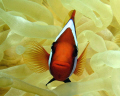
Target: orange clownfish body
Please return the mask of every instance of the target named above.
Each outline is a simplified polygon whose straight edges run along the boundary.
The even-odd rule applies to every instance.
[[[67,79],[74,71],[75,68],[73,67],[76,67],[77,59],[77,51],[78,53],[77,48],[78,50],[77,46],[78,47],[76,35],[74,23],[74,20],[75,10],[74,10],[70,19],[64,27],[60,33],[57,37],[55,41],[52,46],[52,49],[49,60],[50,71],[53,76],[55,80],[63,81]]]
[[[56,38],[52,45],[50,54],[48,54],[44,48],[38,43],[36,42],[30,43],[28,49],[23,55],[24,60],[30,69],[31,69],[38,72],[44,72],[48,70],[50,70],[50,72],[53,76],[53,80],[52,78],[47,84],[55,80],[67,82],[70,82],[69,78],[73,73],[79,76],[82,74],[84,66],[84,62],[86,50],[87,46],[85,49],[78,59],[77,60],[78,54],[78,46],[76,34],[74,21],[75,11],[74,9],[71,16],[71,17],[67,23],[59,34]]]

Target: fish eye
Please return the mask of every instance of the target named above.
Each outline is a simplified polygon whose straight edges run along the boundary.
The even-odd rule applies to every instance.
[[[51,47],[53,54],[55,51],[55,50],[54,46],[56,42],[53,42]]]
[[[75,58],[78,54],[78,49],[76,45],[74,46],[75,48],[73,55]]]
[[[51,48],[52,49],[54,49],[54,46],[56,42],[53,42]]]

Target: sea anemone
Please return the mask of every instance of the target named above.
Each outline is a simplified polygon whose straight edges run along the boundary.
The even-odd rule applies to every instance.
[[[0,0],[0,96],[60,96],[120,96],[120,47],[119,49],[120,43],[120,17],[119,19],[120,13],[120,0]],[[31,41],[36,41],[40,43],[45,49],[49,54],[51,49],[51,45],[56,37],[59,33],[65,24],[69,11],[76,9],[75,21],[78,46],[79,51],[78,56],[81,55],[88,41],[90,46],[87,47],[85,68],[81,76],[79,77],[73,74],[69,79],[73,82],[68,83],[64,83],[59,81],[55,81],[46,86],[46,84],[52,77],[49,71],[42,73],[36,73],[29,69],[29,67],[24,63],[23,55],[26,50],[26,45]]]

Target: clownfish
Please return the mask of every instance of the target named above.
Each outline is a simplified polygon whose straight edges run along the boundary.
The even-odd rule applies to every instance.
[[[82,73],[84,69],[85,55],[88,44],[78,59],[78,44],[76,34],[74,19],[76,10],[73,10],[71,16],[71,17],[63,28],[59,34],[56,38],[51,47],[51,51],[50,54],[39,44],[41,43],[35,42],[30,43],[28,49],[24,52],[23,57],[23,58],[25,62],[28,66],[31,69],[36,72],[40,72],[38,73],[44,72],[48,70],[49,70],[51,74],[53,77],[46,85],[55,80],[62,81],[66,83],[69,82],[71,82],[69,78],[73,73],[78,76],[80,76]]]

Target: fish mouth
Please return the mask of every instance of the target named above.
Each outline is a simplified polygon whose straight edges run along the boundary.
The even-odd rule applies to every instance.
[[[57,66],[62,67],[70,67],[70,64],[62,61],[54,61],[53,63],[57,68]]]

